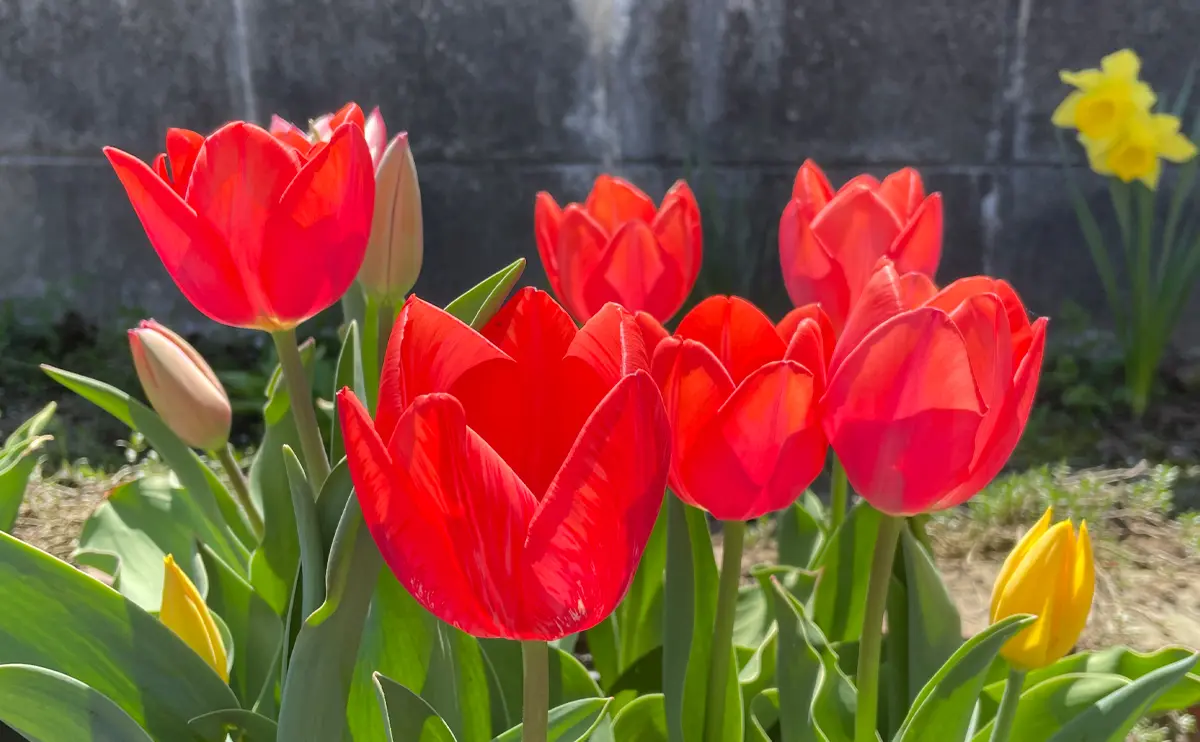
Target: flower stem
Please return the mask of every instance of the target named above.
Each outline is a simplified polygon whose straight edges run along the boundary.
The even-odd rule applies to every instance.
[[[844,520],[847,509],[848,493],[848,480],[845,470],[835,454],[833,464],[831,491],[831,533],[836,532]]]
[[[300,354],[294,329],[272,333],[281,365],[285,382],[288,388],[292,413],[297,427],[307,474],[315,496],[319,492],[330,472],[330,467],[312,401],[312,393]]]
[[[897,542],[905,519],[881,513],[881,517],[869,581],[862,634],[859,649],[857,678],[858,690],[857,707],[854,742],[876,742],[878,702],[879,671],[882,635],[882,627]]]
[[[1002,698],[993,726],[990,742],[1008,742],[1019,701],[1021,691],[1025,677],[1025,672],[1015,668],[1010,668]]]
[[[709,742],[721,742],[725,717],[726,683],[733,652],[732,640],[746,524],[741,521],[724,521],[723,526],[723,552],[713,636],[710,648],[710,660],[705,711],[705,739]]]
[[[523,663],[523,711],[522,742],[547,742],[548,736],[549,688],[548,673],[549,656],[547,643],[542,641],[525,641],[521,643]]]
[[[261,542],[264,535],[264,523],[252,499],[248,483],[233,454],[232,446],[227,443],[225,447],[214,452],[232,483],[235,496],[245,514],[247,522],[256,539]]]

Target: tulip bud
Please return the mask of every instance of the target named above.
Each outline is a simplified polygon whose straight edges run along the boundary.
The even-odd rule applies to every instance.
[[[193,583],[175,562],[172,555],[167,555],[164,560],[164,578],[160,616],[161,622],[178,636],[215,670],[222,679],[228,682],[228,657],[219,631],[210,611]]]
[[[359,279],[369,296],[393,302],[401,301],[417,280],[423,262],[423,228],[420,193],[414,161],[406,133],[401,133],[391,141],[379,162],[376,172],[376,195],[373,219],[367,251],[359,273]]]
[[[1039,522],[1027,532],[1005,561],[995,584],[991,605],[990,618],[993,623],[1012,615],[1029,614],[1037,616],[1036,620],[1007,642],[999,653],[1016,669],[1027,671],[1048,666],[1067,654],[1083,632],[1092,603],[1094,591],[1094,566],[1091,542],[1085,522],[1081,522],[1078,535],[1069,520],[1050,526],[1052,512],[1049,508]]]
[[[144,390],[152,406],[176,435],[191,447],[214,451],[226,445],[230,432],[232,412],[228,396],[216,375],[196,350],[182,338],[154,320],[145,320],[128,333],[135,367]]]

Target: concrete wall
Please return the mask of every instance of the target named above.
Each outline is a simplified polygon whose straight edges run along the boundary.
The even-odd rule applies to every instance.
[[[973,0],[122,0],[0,0],[0,298],[22,300],[28,317],[52,316],[67,305],[107,324],[150,313],[183,324],[197,319],[160,267],[99,147],[110,143],[149,158],[171,124],[207,131],[231,117],[266,121],[273,112],[301,121],[351,99],[381,106],[391,129],[408,129],[416,151],[426,211],[427,266],[417,290],[444,301],[518,254],[535,258],[531,209],[536,190],[579,200],[599,169],[625,174],[658,197],[675,178],[692,173],[697,190],[719,195],[722,237],[707,244],[708,288],[745,287],[777,311],[783,307],[773,235],[798,163],[813,156],[841,180],[860,170],[916,164],[947,200],[947,240],[941,280],[982,270],[1012,279],[1036,311],[1053,314],[1066,297],[1102,313],[1103,301],[1062,185],[1049,113],[1066,92],[1056,77],[1062,67],[1090,66],[1116,47],[1133,46],[1146,57],[1145,75],[1161,90],[1177,87],[1200,39],[1200,0]],[[1101,206],[1102,182],[1088,177]]]

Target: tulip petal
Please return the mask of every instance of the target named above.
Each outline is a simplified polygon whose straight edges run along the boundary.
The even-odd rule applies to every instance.
[[[1013,378],[1013,354],[1006,310],[998,296],[989,293],[976,295],[968,298],[950,311],[951,318],[962,334],[971,362],[972,372],[978,385],[982,399],[990,412],[1001,404],[1004,397],[1011,389]],[[986,421],[981,428],[981,434],[989,427]]]
[[[580,322],[586,321],[601,305],[590,309],[584,299],[584,289],[608,247],[608,236],[588,213],[577,205],[572,204],[564,208],[559,226],[554,265],[558,275],[558,288],[556,292],[571,315]]]
[[[795,362],[781,361],[767,364],[746,378],[695,438],[679,466],[683,488],[695,502],[719,520],[752,520],[791,504],[815,478],[824,466],[827,445],[816,403],[817,384],[812,373]]]
[[[805,320],[811,320],[817,323],[820,333],[824,357],[824,363],[827,368],[832,357],[837,337],[830,320],[818,304],[810,304],[793,309],[781,320],[776,329],[785,342],[790,344],[801,324]],[[785,354],[785,359],[790,359],[789,355]]]
[[[590,275],[585,278],[582,291],[582,299],[589,313],[593,313],[610,301],[616,302],[633,311],[643,311],[663,321],[675,314],[685,301],[690,287],[685,285],[683,269],[677,260],[660,245],[651,227],[643,221],[629,221],[619,228],[610,240],[607,248]]]
[[[686,278],[686,285],[689,293],[697,278],[702,264],[702,227],[699,207],[692,191],[684,181],[680,180],[674,184],[664,197],[652,226],[662,248],[676,257]]]
[[[717,295],[710,297],[696,305],[681,321],[676,331],[676,337],[694,340],[706,346],[720,361],[736,385],[766,363],[781,360],[787,347],[769,319],[754,305],[744,299]]]
[[[168,158],[172,176],[171,180],[177,191],[182,194],[186,192],[194,165],[199,152],[205,141],[203,135],[186,129],[172,128],[167,130],[166,141],[166,154]]]
[[[829,204],[812,222],[812,231],[831,255],[843,268],[851,304],[868,282],[879,258],[885,256],[900,233],[901,225],[893,211],[876,192],[863,183],[843,187]]]
[[[860,296],[842,331],[830,362],[830,369],[838,367],[849,353],[874,329],[890,318],[921,305],[936,295],[936,288],[928,277],[919,273],[899,274],[891,262],[883,259]]]
[[[800,202],[797,207],[799,216],[806,222],[810,223],[816,216],[834,197],[834,191],[823,171],[813,160],[807,159],[800,167],[795,178],[792,191],[792,200]]]
[[[888,175],[879,186],[879,193],[881,197],[892,209],[902,223],[908,222],[925,199],[925,191],[920,174],[914,168],[906,167]]]
[[[1034,339],[1032,325],[1030,321],[1028,312],[1021,300],[1009,283],[1003,280],[996,280],[993,290],[1004,304],[1008,317],[1013,346],[1014,374],[1017,370],[1017,367],[1029,352]]]
[[[639,311],[634,314],[635,320],[641,331],[646,349],[647,358],[652,360],[655,351],[659,343],[669,337],[669,333],[657,319],[643,311]]]
[[[586,210],[605,233],[611,235],[626,222],[638,221],[648,224],[654,220],[657,210],[652,200],[638,188],[624,179],[601,173],[596,179],[585,204]]]
[[[806,216],[804,202],[793,198],[782,214],[779,229],[780,259],[786,288],[791,301],[798,306],[818,304],[829,317],[835,329],[840,331],[851,308],[850,290],[842,267],[830,257],[828,249],[814,233]]]
[[[374,165],[378,165],[388,145],[386,126],[379,108],[375,107],[366,119],[363,131]]]
[[[963,338],[947,314],[936,308],[923,307],[894,316],[872,331],[835,366],[822,405],[826,412],[825,430],[856,491],[878,509],[893,515],[909,515],[926,512],[965,479],[975,451],[975,436],[984,415]]]
[[[557,246],[560,224],[564,214],[551,194],[543,191],[536,195],[534,220],[536,242],[542,265],[553,293],[563,301],[563,295],[559,279],[557,259]]]
[[[224,239],[183,200],[169,184],[158,176],[143,162],[121,150],[106,148],[104,152],[124,187],[150,241],[170,275],[186,298],[202,313],[217,322],[238,327],[252,327],[256,317],[256,309],[248,298],[241,271]]]
[[[277,316],[293,325],[312,316],[337,302],[354,280],[363,261],[370,234],[374,208],[375,176],[370,153],[359,129],[352,125],[344,125],[335,130],[328,144],[303,167],[288,186],[271,218],[261,261],[261,284]]]
[[[1012,663],[1024,669],[1041,667],[1054,660],[1049,655],[1059,621],[1057,594],[1069,586],[1063,584],[1064,573],[1060,566],[1074,556],[1074,532],[1070,521],[1061,521],[1048,529],[1043,536],[1033,543],[1029,551],[1017,566],[999,598],[997,611],[1001,615],[1031,614],[1037,616],[1037,620],[1010,639],[1002,649],[1002,655]]]
[[[1001,618],[998,612],[1000,599],[1018,566],[1024,562],[1033,546],[1046,532],[1052,523],[1053,515],[1052,508],[1048,508],[1038,522],[1026,532],[1006,558],[996,579],[990,605],[989,618],[989,623],[994,623]]]
[[[920,272],[932,278],[936,275],[941,256],[943,239],[943,208],[941,195],[936,192],[919,205],[913,215],[888,251],[889,256],[895,261],[900,272]]]
[[[611,303],[606,305],[589,320],[575,335],[565,353],[565,359],[578,362],[599,376],[605,387],[605,394],[622,378],[638,370],[649,370],[650,358],[642,332],[642,328],[635,315],[616,304]]]
[[[1078,534],[1072,543],[1075,547],[1070,559],[1064,560],[1063,572],[1056,597],[1055,613],[1058,617],[1055,634],[1048,648],[1047,658],[1053,661],[1066,655],[1073,647],[1086,626],[1094,596],[1095,573],[1091,541],[1086,522],[1081,522]]]
[[[662,504],[670,456],[670,430],[658,390],[647,372],[639,371],[619,382],[590,416],[530,523],[524,554],[525,611],[522,624],[529,639],[551,640],[592,627],[611,613],[627,591]]]
[[[813,374],[817,390],[814,396],[819,399],[825,388],[828,370],[828,346],[825,338],[824,331],[816,319],[808,318],[801,321],[800,325],[792,336],[784,356],[784,360],[796,362]]]

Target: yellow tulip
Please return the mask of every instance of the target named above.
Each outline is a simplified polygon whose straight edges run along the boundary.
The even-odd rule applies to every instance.
[[[1126,121],[1135,114],[1149,111],[1156,101],[1155,93],[1147,84],[1139,80],[1140,60],[1132,50],[1124,49],[1104,57],[1100,68],[1075,71],[1062,70],[1059,75],[1064,83],[1074,86],[1077,90],[1069,94],[1052,114],[1052,123],[1061,128],[1073,128],[1092,141],[1105,143],[1117,137]]]
[[[228,682],[228,658],[220,633],[212,616],[196,587],[175,562],[172,555],[166,555],[164,562],[165,570],[160,620],[208,663],[222,679]]]
[[[1016,670],[1027,671],[1050,665],[1065,655],[1077,641],[1085,626],[1094,595],[1094,566],[1091,542],[1085,522],[1081,523],[1078,534],[1068,520],[1051,526],[1052,512],[1049,508],[1039,522],[1027,532],[1006,560],[996,581],[992,597],[990,619],[994,623],[1011,615],[1030,614],[1037,616],[1035,621],[1007,642],[1000,653]]]
[[[1197,154],[1197,148],[1180,130],[1180,121],[1178,117],[1166,114],[1139,112],[1128,120],[1114,139],[1103,141],[1095,140],[1081,135],[1080,139],[1086,150],[1091,168],[1099,174],[1115,176],[1124,182],[1140,181],[1152,190],[1156,190],[1161,173],[1161,158],[1177,163],[1187,162]]]

